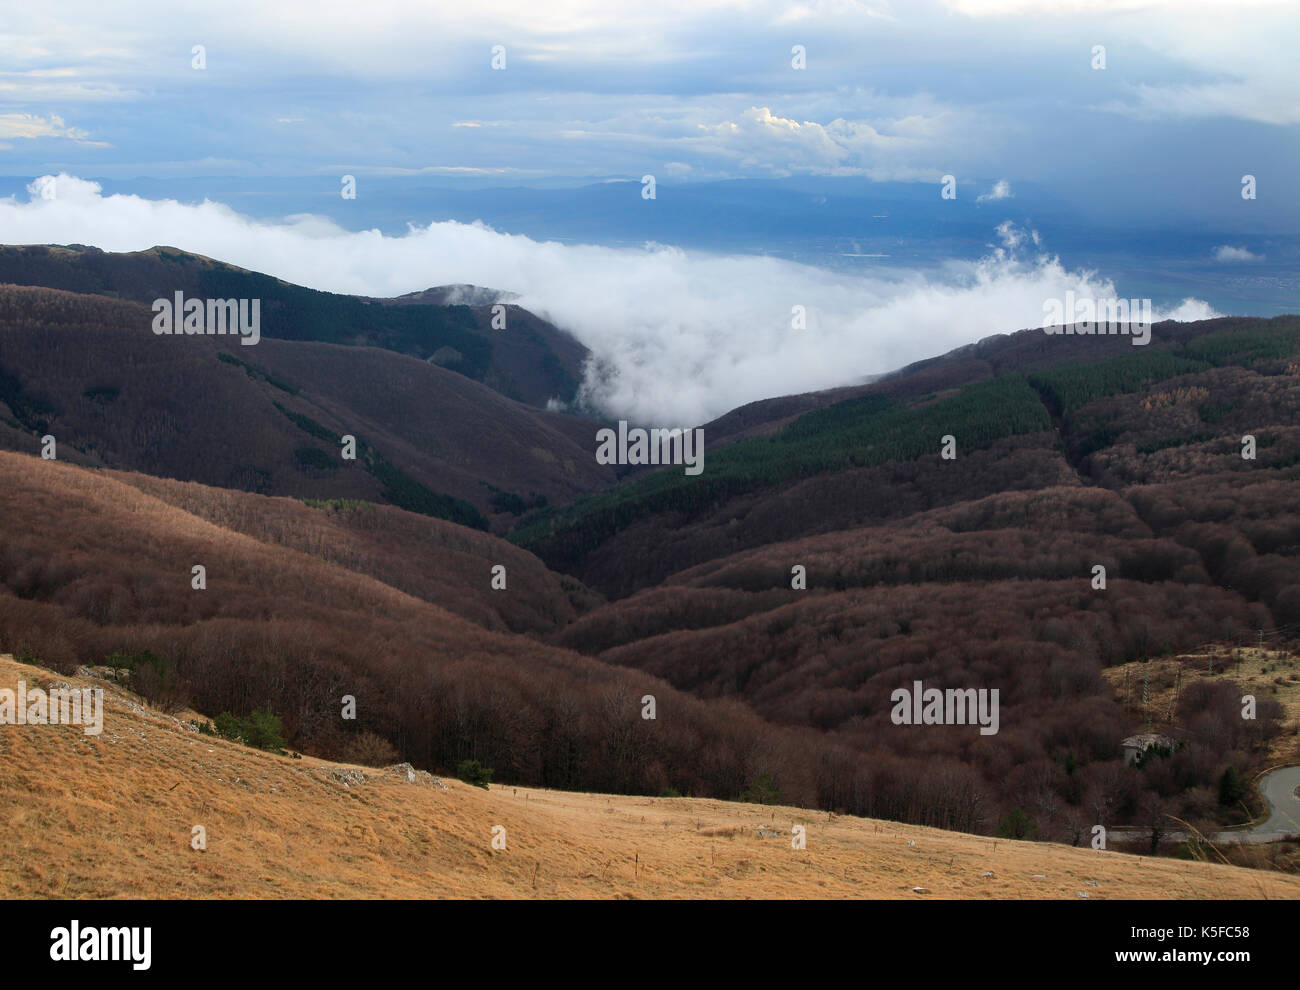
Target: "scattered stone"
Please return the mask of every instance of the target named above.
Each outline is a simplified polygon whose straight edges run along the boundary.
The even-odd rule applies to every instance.
[[[771,838],[778,837],[782,834],[775,830],[764,828],[759,828],[756,833],[759,838]]]
[[[985,879],[990,879],[995,877],[995,874],[992,872],[985,872],[980,874],[980,878]]]
[[[1082,891],[1077,891],[1077,897],[1081,899],[1087,899],[1090,895],[1086,892]]]
[[[118,681],[129,675],[129,670],[100,666],[79,666],[76,670],[76,676],[81,677],[102,680]]]
[[[932,892],[927,888],[916,886],[912,888],[912,893],[924,894],[928,894]]]
[[[326,776],[346,787],[365,785],[369,779],[364,771],[359,768],[351,768],[343,766],[320,768]]]
[[[415,769],[409,762],[405,762],[383,768],[385,772],[408,783],[418,783],[427,786],[433,786],[445,790],[449,789],[441,779],[432,775],[426,771]]]

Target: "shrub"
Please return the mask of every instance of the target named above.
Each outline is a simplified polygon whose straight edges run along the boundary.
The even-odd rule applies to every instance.
[[[107,666],[128,670],[127,686],[152,706],[167,714],[172,714],[185,708],[189,702],[187,687],[170,660],[147,649],[135,655],[119,650],[106,657]]]
[[[1229,766],[1220,777],[1219,784],[1219,804],[1229,806],[1237,804],[1245,794],[1246,790],[1244,783],[1235,767]]]
[[[241,743],[251,747],[274,752],[283,752],[287,744],[282,736],[282,726],[281,719],[268,710],[254,710],[248,719],[242,719],[228,712],[224,712],[216,717],[214,724],[216,734],[227,740]]]
[[[749,803],[766,804],[775,804],[780,797],[780,791],[774,782],[770,773],[764,772],[754,777],[740,797],[741,801]]]
[[[1173,752],[1173,747],[1164,744],[1154,743],[1137,755],[1134,761],[1134,768],[1142,769],[1156,760],[1170,757]]]
[[[282,735],[282,721],[269,710],[254,710],[249,719],[250,732],[247,738],[248,744],[260,749],[277,752],[283,751],[287,744]]]
[[[493,775],[493,769],[482,766],[478,760],[464,760],[457,766],[457,777],[464,782],[487,789]]]
[[[1014,808],[1006,815],[999,824],[997,832],[999,837],[1011,839],[1034,839],[1037,835],[1037,825],[1028,814],[1019,808]]]
[[[223,712],[217,716],[212,724],[216,735],[227,740],[242,743],[246,742],[247,724],[242,720],[228,712]]]
[[[375,767],[386,766],[397,762],[399,754],[395,747],[386,739],[371,731],[366,730],[350,739],[343,747],[343,759],[347,762]]]

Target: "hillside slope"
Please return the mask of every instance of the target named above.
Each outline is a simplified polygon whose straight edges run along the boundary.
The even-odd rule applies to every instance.
[[[400,591],[454,613],[491,631],[545,633],[565,627],[582,611],[601,601],[598,595],[549,571],[538,559],[498,537],[463,526],[392,507],[362,502],[301,500],[253,494],[125,472],[105,472],[110,477],[217,526],[245,535],[262,543],[303,552],[335,566],[375,579]],[[507,589],[496,590],[482,577],[503,566],[509,579]],[[0,453],[0,478],[10,465]]]
[[[253,347],[226,336],[159,337],[151,332],[151,311],[142,304],[42,288],[0,285],[0,448],[37,453],[42,435],[56,436],[60,459],[269,494],[377,500],[486,529],[488,515],[521,512],[527,504],[571,498],[603,487],[614,479],[612,469],[597,464],[590,450],[598,423],[525,406],[459,374],[390,350],[265,337]],[[356,460],[342,459],[340,437],[357,438]]]
[[[300,339],[265,338],[260,344],[153,337],[144,305],[103,296],[0,286],[0,444],[24,453],[0,455],[0,649],[24,650],[62,671],[120,650],[158,654],[199,702],[241,714],[271,704],[296,745],[324,757],[341,756],[357,728],[380,734],[414,765],[444,772],[466,758],[481,759],[511,783],[584,790],[780,801],[955,830],[1076,843],[1094,825],[1157,829],[1174,816],[1211,830],[1238,823],[1243,811],[1233,785],[1275,759],[1300,761],[1294,714],[1267,695],[1246,719],[1228,681],[1182,693],[1168,716],[1180,745],[1139,764],[1126,761],[1124,742],[1148,720],[1116,699],[1106,668],[1252,642],[1284,653],[1300,641],[1300,318],[1157,324],[1147,348],[1119,336],[999,335],[858,387],[756,403],[717,421],[702,475],[596,464],[594,421],[528,408],[463,375],[385,348],[305,339],[361,304],[396,312],[498,298],[474,287],[450,287],[383,302],[292,296]],[[994,698],[997,725],[895,723],[893,695],[916,685]],[[338,697],[366,698],[362,726],[339,723]],[[161,253],[151,263],[206,272],[217,264]],[[33,457],[46,430],[58,436],[59,462]],[[196,562],[208,567],[210,590],[195,595],[187,581]],[[342,434],[358,438],[357,461],[337,458]],[[660,720],[641,717],[643,692],[659,697]]]
[[[1150,346],[1136,349],[1125,337],[1055,337],[1031,331],[991,338],[854,390],[749,407],[695,478],[676,468],[636,475],[569,506],[554,506],[523,518],[510,538],[615,599],[575,619],[554,641],[604,661],[654,674],[701,698],[739,700],[774,724],[813,727],[872,758],[870,784],[826,767],[821,804],[859,814],[1070,841],[1096,822],[1150,825],[1176,815],[1213,830],[1241,821],[1242,811],[1221,780],[1265,769],[1269,753],[1300,762],[1295,721],[1266,693],[1255,718],[1244,718],[1231,683],[1184,692],[1169,720],[1182,733],[1177,751],[1137,767],[1123,763],[1121,740],[1140,732],[1146,719],[1123,709],[1101,673],[1108,667],[1197,651],[1206,643],[1294,649],[1300,630],[1300,318],[1157,325]],[[922,730],[892,722],[893,694],[916,683],[999,692],[1001,724],[989,737],[946,724]],[[922,816],[964,787],[974,796],[943,823]],[[918,802],[914,781],[940,777],[949,785]],[[950,436],[955,457],[940,454]]]
[[[496,769],[498,780],[543,786],[658,794],[667,790],[732,799],[763,773],[781,777],[792,800],[816,802],[816,758],[835,751],[814,734],[773,727],[740,704],[694,699],[658,679],[496,628],[563,619],[569,594],[531,558],[503,548],[507,588],[492,590],[492,537],[421,531],[410,519],[396,519],[392,538],[407,538],[414,559],[426,553],[425,575],[405,573],[403,554],[384,555],[382,539],[367,535],[368,519],[314,515],[318,510],[145,479],[133,479],[26,455],[0,453],[0,646],[65,673],[123,651],[155,671],[150,701],[190,698],[204,709],[243,716],[266,707],[284,718],[286,738],[306,752],[337,757],[366,732],[381,735],[411,763],[436,772],[475,758]],[[484,628],[433,600],[445,592],[456,607],[494,629]],[[343,696],[356,698],[356,719],[341,717]],[[641,717],[646,695],[657,698],[657,718]],[[203,567],[204,586],[196,587],[194,567]],[[518,600],[490,607],[488,597]]]
[[[633,471],[619,484],[564,506],[553,504],[520,520],[510,538],[611,597],[622,597],[700,563],[770,543],[890,522],[916,513],[1003,492],[1082,484],[1118,488],[1216,475],[1214,488],[1242,483],[1246,474],[1293,478],[1300,459],[1300,316],[1264,320],[1226,319],[1154,326],[1150,345],[1135,349],[1126,336],[1050,336],[1035,330],[991,338],[854,389],[772,400],[742,408],[703,429],[709,447],[702,474],[688,477],[680,467]],[[1241,442],[1246,434],[1257,438],[1257,459],[1243,464]],[[940,457],[944,436],[952,436],[954,457]]]
[[[526,310],[507,304],[507,330],[493,329],[491,303],[510,294],[472,287],[445,287],[384,300],[314,290],[193,253],[161,246],[142,251],[115,253],[78,245],[0,245],[0,283],[45,287],[148,304],[182,291],[187,297],[260,299],[264,336],[279,339],[380,347],[437,364],[492,387],[508,397],[541,408],[554,399],[568,404],[576,396],[588,351],[571,336]]]
[[[277,756],[185,730],[179,721],[153,712],[113,684],[85,677],[63,678],[1,656],[0,687],[47,685],[54,680],[107,689],[104,732],[93,738],[77,726],[6,726],[0,729],[0,825],[8,837],[0,866],[0,896],[8,898],[385,898],[957,898],[1169,899],[1300,898],[1300,878],[1219,865],[1147,858],[1037,843],[997,840],[799,809],[680,798],[643,798],[492,786],[488,791],[447,780],[445,790],[425,776]],[[806,849],[794,850],[789,836],[795,823],[805,825]],[[206,851],[190,848],[195,824],[206,832]],[[506,849],[492,850],[493,827],[504,826]],[[779,834],[760,839],[759,828]]]

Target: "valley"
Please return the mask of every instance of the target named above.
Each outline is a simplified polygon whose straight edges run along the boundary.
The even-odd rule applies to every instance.
[[[616,421],[549,409],[544,382],[523,387],[512,362],[580,371],[581,347],[514,306],[502,332],[476,323],[502,294],[460,286],[381,301],[319,293],[164,247],[128,255],[53,247],[0,249],[0,443],[0,649],[62,676],[121,657],[151,714],[193,709],[238,720],[273,711],[291,747],[326,763],[378,752],[445,777],[469,760],[493,771],[492,795],[511,787],[579,816],[596,795],[621,795],[623,809],[700,805],[725,818],[726,801],[901,828],[939,829],[956,841],[1028,842],[1084,857],[1095,825],[1129,836],[1217,834],[1268,812],[1250,781],[1267,768],[1300,763],[1300,723],[1290,683],[1300,634],[1300,317],[1156,323],[1140,349],[1127,336],[1006,332],[853,387],[756,402],[694,429],[683,459],[602,458]],[[158,340],[147,303],[182,284],[186,293],[263,294],[258,345],[220,336]],[[967,719],[891,719],[895,694],[915,686],[992,702]],[[1293,842],[1220,855],[1279,874],[1297,871]],[[1175,741],[1131,761],[1124,746],[1150,724]],[[1167,855],[1211,855],[1190,843],[1164,843]],[[45,435],[57,438],[57,460],[41,457]],[[356,719],[339,716],[343,696],[356,700]],[[355,438],[356,460],[340,456],[342,438]]]

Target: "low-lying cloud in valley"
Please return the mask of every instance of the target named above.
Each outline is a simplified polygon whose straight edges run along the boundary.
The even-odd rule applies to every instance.
[[[27,201],[0,199],[0,235],[5,243],[90,244],[108,251],[137,251],[157,245],[173,246],[318,289],[377,296],[397,295],[443,284],[468,283],[519,293],[517,302],[572,333],[594,353],[585,388],[588,400],[608,415],[651,425],[697,425],[753,400],[849,384],[996,333],[1041,326],[1045,300],[1074,294],[1102,298],[1117,295],[1110,281],[1093,272],[1071,272],[1040,248],[1038,236],[1005,223],[997,228],[988,254],[978,262],[950,262],[939,276],[895,270],[876,276],[854,276],[769,257],[715,255],[654,244],[635,250],[543,242],[473,224],[438,222],[411,227],[403,237],[384,236],[378,230],[351,232],[319,216],[295,216],[278,223],[257,222],[219,203],[186,204],[127,195],[102,196],[99,185],[64,174],[32,183]],[[1206,303],[1190,299],[1153,319],[1201,319],[1217,315]],[[805,307],[806,329],[794,329],[794,307]]]

